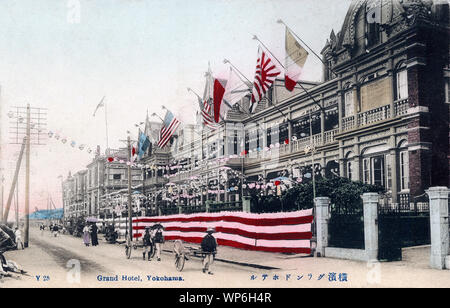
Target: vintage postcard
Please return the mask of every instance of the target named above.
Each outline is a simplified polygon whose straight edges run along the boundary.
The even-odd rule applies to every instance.
[[[3,0],[0,4],[0,161],[1,196],[0,217],[0,288],[171,288],[178,291],[174,303],[271,303],[274,299],[271,289],[317,288],[450,287],[449,204],[450,9],[448,0],[70,0]]]

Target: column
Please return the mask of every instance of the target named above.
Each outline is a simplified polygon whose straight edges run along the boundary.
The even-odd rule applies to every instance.
[[[379,197],[378,193],[364,193],[362,196],[363,201],[364,221],[364,226],[365,248],[367,259],[368,261],[373,260],[377,260],[378,254],[378,227],[377,223],[378,215],[378,201]]]
[[[243,207],[242,211],[246,213],[250,213],[251,211],[251,198],[248,196],[244,196],[243,199],[242,203]]]
[[[315,204],[316,222],[317,237],[316,254],[317,257],[325,256],[325,249],[328,245],[328,229],[329,209],[330,199],[327,197],[317,197],[314,201]]]
[[[431,243],[430,266],[435,269],[445,269],[445,259],[449,254],[449,210],[448,199],[450,190],[446,187],[432,187],[425,192],[428,194],[430,202],[430,223]]]

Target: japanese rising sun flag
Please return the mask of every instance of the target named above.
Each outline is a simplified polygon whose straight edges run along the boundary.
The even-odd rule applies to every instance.
[[[268,54],[259,47],[258,50],[258,58],[256,67],[255,80],[254,78],[253,88],[250,107],[250,112],[254,112],[258,103],[260,102],[277,77],[281,72],[276,66],[274,61],[270,57]]]
[[[304,65],[308,56],[308,52],[302,47],[294,37],[286,26],[285,49],[286,53],[285,64],[285,86],[290,92],[294,89],[296,85],[299,80],[303,70]]]

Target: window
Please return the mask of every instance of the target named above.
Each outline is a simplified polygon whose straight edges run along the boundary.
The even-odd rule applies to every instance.
[[[386,159],[384,155],[378,155],[380,156],[375,156],[368,158],[363,158],[363,182],[366,184],[380,185],[378,186],[386,187],[386,184],[388,176],[386,176],[386,168],[385,161]]]
[[[392,190],[392,160],[391,162],[392,156],[389,154],[387,154],[386,157],[386,179],[387,187],[385,187],[389,190]]]
[[[344,116],[346,117],[353,116],[354,114],[354,97],[353,90],[349,90],[345,93],[344,102]]]
[[[370,160],[369,158],[365,158],[363,161],[363,181],[365,184],[369,184],[371,183],[370,178]]]
[[[347,163],[347,175],[348,179],[353,180],[353,166],[351,161],[350,161],[348,162]]]
[[[113,179],[116,180],[120,180],[121,178],[121,174],[113,174]]]
[[[372,158],[372,167],[373,171],[372,178],[372,183],[376,185],[383,186],[384,188],[385,184],[384,170],[385,166],[384,156],[377,156]]]
[[[408,190],[409,188],[409,156],[408,151],[404,151],[400,152],[400,189],[403,190]]]
[[[407,71],[406,69],[397,73],[397,100],[405,99],[408,98],[408,84],[407,75]]]

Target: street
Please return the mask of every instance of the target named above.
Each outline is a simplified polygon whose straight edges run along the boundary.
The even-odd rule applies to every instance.
[[[445,270],[441,271],[429,269],[429,246],[403,249],[403,260],[398,262],[380,262],[370,263],[329,258],[316,258],[303,255],[256,252],[252,252],[228,247],[219,247],[217,259],[213,267],[214,275],[208,275],[201,272],[202,264],[200,258],[190,258],[181,273],[175,269],[171,242],[165,242],[160,263],[155,259],[148,261],[142,261],[142,248],[133,249],[131,259],[126,259],[123,244],[107,244],[100,235],[100,245],[96,247],[84,247],[81,239],[68,235],[61,235],[55,238],[48,231],[42,232],[32,227],[30,237],[30,247],[24,250],[9,251],[5,253],[5,257],[18,263],[28,272],[28,276],[17,276],[0,280],[0,287],[57,287],[93,287],[97,288],[136,287],[152,288],[157,287],[182,288],[233,288],[286,287],[290,288],[333,287],[450,287],[450,272]]]
[[[95,247],[83,245],[82,239],[68,235],[61,235],[54,237],[47,231],[42,232],[32,227],[30,237],[30,247],[25,250],[12,251],[5,254],[6,258],[14,260],[26,270],[30,276],[23,276],[19,279],[8,278],[7,282],[0,283],[0,287],[19,287],[23,286],[44,287],[158,287],[202,287],[206,285],[220,287],[223,281],[236,281],[236,286],[240,286],[238,281],[249,280],[250,273],[254,273],[257,269],[217,262],[213,266],[213,270],[218,275],[208,275],[201,272],[202,266],[200,258],[191,258],[186,261],[183,271],[179,272],[175,269],[173,253],[171,253],[172,243],[168,242],[164,245],[160,263],[154,258],[150,261],[142,260],[142,247],[132,251],[131,259],[126,259],[124,245],[114,244],[107,244],[100,235],[100,245]],[[80,271],[78,276],[77,267],[78,263]]]

